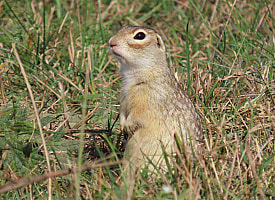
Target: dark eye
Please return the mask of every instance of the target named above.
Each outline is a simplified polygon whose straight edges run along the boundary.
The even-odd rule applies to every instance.
[[[142,32],[138,32],[134,37],[134,39],[141,40],[143,40],[144,39],[146,35]]]

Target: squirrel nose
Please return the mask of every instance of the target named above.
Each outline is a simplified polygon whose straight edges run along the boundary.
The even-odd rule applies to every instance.
[[[110,38],[109,43],[110,47],[118,46],[118,43],[112,38],[114,37]]]

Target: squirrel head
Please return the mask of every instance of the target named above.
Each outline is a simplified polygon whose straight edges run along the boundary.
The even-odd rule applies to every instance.
[[[110,50],[121,64],[121,70],[130,70],[134,68],[134,70],[139,70],[162,66],[167,68],[166,51],[165,46],[163,40],[157,32],[152,29],[142,27],[134,26],[125,26],[116,34],[109,40]]]

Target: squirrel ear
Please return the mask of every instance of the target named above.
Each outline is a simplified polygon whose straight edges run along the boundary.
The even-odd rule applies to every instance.
[[[163,41],[161,37],[159,37],[161,36],[157,34],[157,43],[158,47],[161,51],[165,52],[166,49],[165,48],[164,42]]]

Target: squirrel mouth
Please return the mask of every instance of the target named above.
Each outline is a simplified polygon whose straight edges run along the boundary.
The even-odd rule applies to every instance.
[[[117,50],[118,46],[116,45],[111,45],[110,47],[110,51],[117,57],[118,57],[122,58],[121,54],[118,53],[118,48]]]

